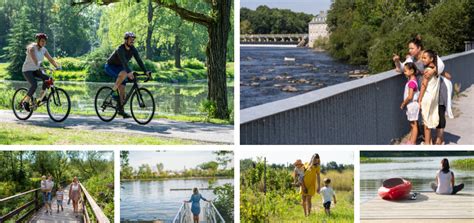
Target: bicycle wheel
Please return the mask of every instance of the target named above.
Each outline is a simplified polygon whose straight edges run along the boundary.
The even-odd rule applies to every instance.
[[[104,86],[99,89],[96,95],[94,104],[96,113],[101,120],[105,122],[109,122],[113,120],[115,117],[117,113],[118,103],[115,99],[113,99],[111,94],[113,90],[109,87]]]
[[[22,120],[26,120],[30,118],[33,112],[33,109],[30,109],[30,111],[26,111],[23,107],[22,104],[23,100],[26,96],[28,91],[28,89],[24,88],[19,88],[14,94],[12,100],[12,109],[14,114],[17,119]]]
[[[140,124],[144,125],[149,123],[152,119],[154,115],[155,109],[155,103],[153,97],[153,96],[150,91],[145,88],[139,88],[138,90],[134,91],[134,92],[131,97],[130,104],[131,114],[135,121]]]
[[[53,121],[57,122],[61,122],[65,120],[68,116],[70,112],[71,107],[71,103],[70,98],[66,91],[60,88],[53,88],[49,95],[48,94],[48,99],[46,103],[48,114]]]

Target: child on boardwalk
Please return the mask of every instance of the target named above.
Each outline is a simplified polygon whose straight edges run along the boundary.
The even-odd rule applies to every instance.
[[[305,194],[308,191],[304,184],[304,177],[305,169],[301,159],[298,159],[294,164],[295,168],[294,169],[294,180],[296,185],[301,187],[301,189]]]
[[[59,186],[57,191],[56,193],[57,209],[57,213],[59,213],[59,209],[61,206],[61,211],[64,211],[63,206],[64,192],[62,186]]]
[[[331,179],[327,178],[325,178],[324,181],[325,186],[322,189],[321,187],[320,193],[322,197],[323,201],[323,205],[325,209],[325,213],[328,215],[330,215],[330,207],[332,199],[333,197],[334,199],[334,204],[337,204],[335,192],[333,190],[329,185],[331,183]]]
[[[431,50],[426,50],[422,56],[422,60],[425,67],[425,71],[423,77],[419,98],[419,103],[421,107],[422,118],[424,127],[424,145],[432,145],[431,130],[437,127],[439,123],[440,117],[439,119],[438,104],[439,96],[440,80],[437,69],[437,56],[435,52]]]
[[[418,134],[418,127],[417,123],[419,114],[420,107],[418,103],[419,91],[418,85],[416,77],[417,69],[415,63],[409,62],[404,65],[404,73],[408,80],[405,86],[404,95],[404,99],[399,108],[403,110],[406,105],[407,110],[406,112],[407,118],[410,123],[411,130],[410,132],[410,136],[406,144],[411,145],[415,145]]]

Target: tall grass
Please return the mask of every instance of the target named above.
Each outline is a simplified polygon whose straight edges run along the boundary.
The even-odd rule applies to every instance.
[[[454,169],[467,170],[474,170],[474,158],[466,158],[468,159],[463,159],[455,160],[451,162],[451,167],[456,168]]]
[[[274,168],[267,166],[266,173],[266,184],[264,184],[264,177],[265,170],[263,162],[260,159],[254,166],[241,172],[240,186],[241,190],[240,198],[241,222],[320,222],[324,221],[329,222],[353,222],[354,194],[353,190],[354,180],[354,176],[353,169],[347,169],[340,172],[335,170],[331,170],[321,174],[321,186],[323,186],[323,178],[331,178],[331,187],[335,190],[338,203],[332,209],[332,215],[329,217],[325,215],[321,197],[318,193],[312,198],[313,204],[313,212],[310,217],[304,217],[299,188],[292,186],[291,170],[287,168]]]

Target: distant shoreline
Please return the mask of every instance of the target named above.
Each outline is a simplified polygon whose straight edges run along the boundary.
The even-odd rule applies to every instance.
[[[217,177],[171,177],[159,178],[141,179],[120,179],[121,182],[130,181],[154,181],[173,180],[189,180],[208,179],[233,179],[233,177],[221,176]]]
[[[297,46],[298,45],[293,45],[277,44],[240,44],[240,47],[273,47],[290,48],[296,48]]]

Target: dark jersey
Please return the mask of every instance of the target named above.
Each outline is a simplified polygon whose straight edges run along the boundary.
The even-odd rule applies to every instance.
[[[146,73],[146,68],[138,53],[137,49],[133,46],[131,46],[129,50],[126,49],[125,44],[121,44],[111,55],[107,60],[107,64],[112,65],[121,66],[125,69],[127,73],[131,72],[131,70],[128,65],[128,63],[132,57],[133,56],[142,70]]]

